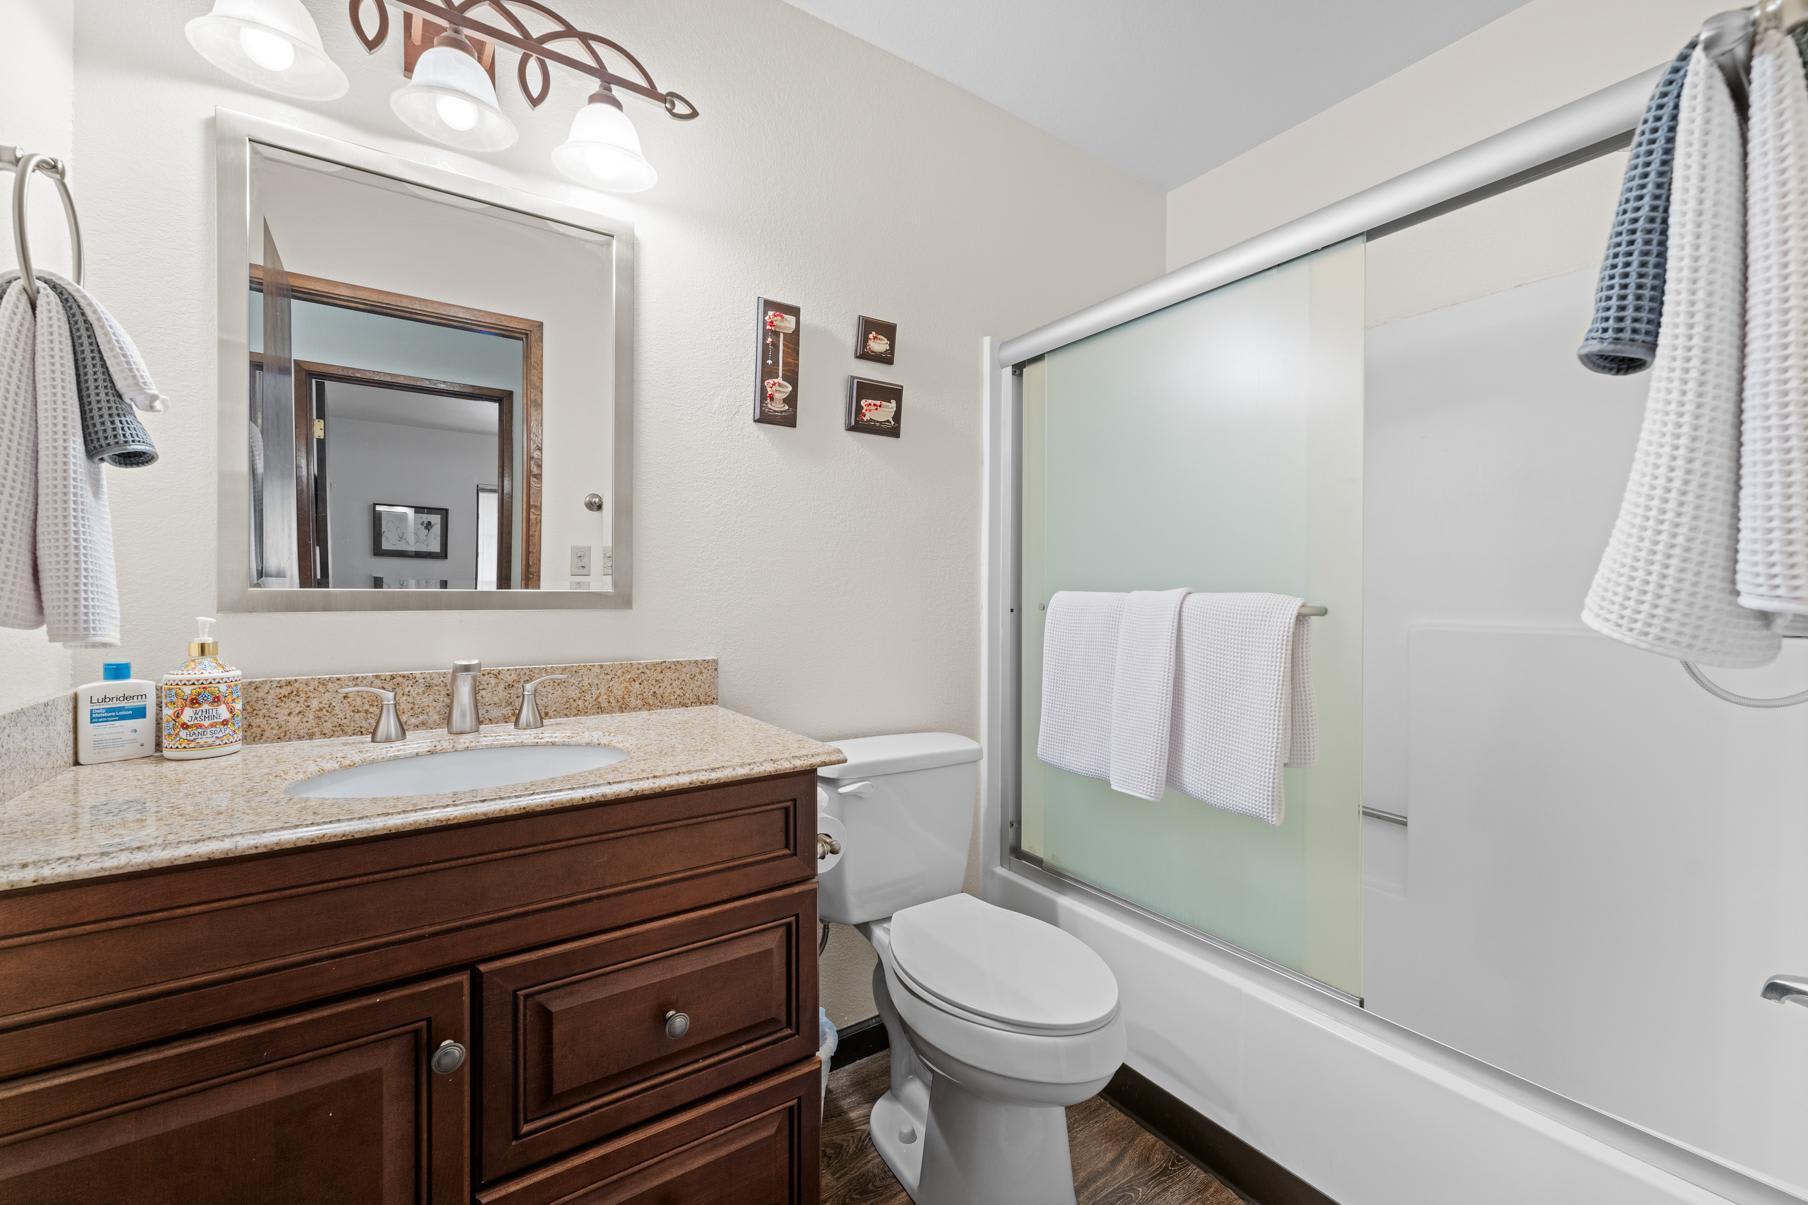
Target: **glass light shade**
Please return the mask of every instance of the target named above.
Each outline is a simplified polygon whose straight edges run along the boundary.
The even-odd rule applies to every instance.
[[[566,141],[552,152],[553,165],[566,177],[587,187],[622,193],[644,191],[656,183],[658,174],[642,153],[640,141],[632,123],[612,96],[601,99],[593,97],[574,118]]]
[[[274,93],[301,99],[328,100],[344,95],[350,86],[344,72],[325,54],[317,25],[300,0],[215,0],[211,12],[188,21],[184,30],[191,45],[210,63],[237,79]]]
[[[390,104],[397,116],[414,131],[437,142],[462,149],[480,151],[497,151],[512,145],[518,136],[515,126],[500,109],[495,88],[484,69],[466,45],[443,37],[417,59],[412,79],[392,93]]]

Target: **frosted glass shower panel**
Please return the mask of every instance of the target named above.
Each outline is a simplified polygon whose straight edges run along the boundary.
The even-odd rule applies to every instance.
[[[1024,369],[1021,464],[1022,718],[1020,848],[1046,865],[1166,917],[1355,994],[1360,988],[1361,563],[1364,249],[1359,240],[1323,251],[1052,352]],[[1172,791],[1154,803],[1113,792],[1104,782],[1068,774],[1037,761],[1044,609],[1055,591],[1167,589],[1293,593],[1330,610],[1313,624],[1313,664],[1322,738],[1321,758],[1310,770],[1287,770],[1285,823],[1277,826],[1219,810]]]

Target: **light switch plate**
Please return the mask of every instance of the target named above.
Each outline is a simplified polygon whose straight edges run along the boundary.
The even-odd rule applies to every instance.
[[[578,577],[588,577],[591,573],[591,567],[592,547],[587,545],[572,545],[570,549],[570,575]]]
[[[613,570],[612,546],[603,546],[601,550],[600,563],[600,572],[602,576],[612,576]]]

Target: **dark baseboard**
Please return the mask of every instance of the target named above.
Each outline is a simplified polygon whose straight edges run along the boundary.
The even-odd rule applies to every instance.
[[[1153,1133],[1256,1205],[1338,1205],[1334,1200],[1223,1127],[1193,1109],[1127,1065],[1120,1068],[1102,1093],[1108,1100]]]
[[[879,1017],[873,1016],[854,1022],[839,1030],[837,1048],[831,1059],[831,1070],[838,1069],[888,1049],[888,1035]]]

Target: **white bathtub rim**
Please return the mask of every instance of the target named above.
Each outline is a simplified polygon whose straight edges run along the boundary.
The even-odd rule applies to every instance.
[[[1149,946],[1237,990],[1256,1003],[1281,1010],[1340,1041],[1347,1042],[1542,1137],[1652,1187],[1693,1188],[1738,1205],[1804,1205],[1808,1198],[1754,1171],[1734,1167],[1705,1153],[1580,1103],[1521,1078],[1205,940],[1188,938],[1108,901],[1082,897],[1027,864],[988,867],[982,893],[988,901],[1021,910],[1071,929],[1063,920],[1074,915],[1143,946]],[[1240,1138],[1246,1129],[1238,1115],[1223,1115],[1197,1088],[1179,1081],[1165,1068],[1139,1062],[1133,1036],[1129,1065],[1159,1086]],[[1099,949],[1109,963],[1112,951]]]

